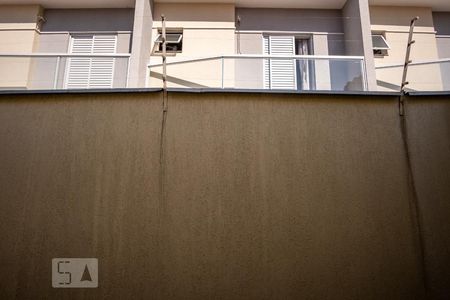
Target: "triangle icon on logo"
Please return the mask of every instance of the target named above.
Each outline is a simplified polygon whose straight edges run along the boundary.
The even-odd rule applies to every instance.
[[[87,265],[86,265],[81,278],[80,281],[92,281],[92,279]]]

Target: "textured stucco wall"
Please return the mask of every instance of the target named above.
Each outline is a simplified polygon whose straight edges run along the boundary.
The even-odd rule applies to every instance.
[[[158,94],[120,97],[105,95],[91,96],[48,96],[2,97],[0,101],[0,134],[2,142],[0,146],[0,199],[2,208],[0,212],[1,223],[0,264],[0,299],[18,298],[65,299],[124,298],[134,291],[136,299],[142,295],[151,295],[158,290],[157,280],[163,279],[156,277],[160,269],[157,244],[161,238],[158,231],[161,211],[159,199],[159,174],[160,98]],[[100,257],[100,289],[87,291],[80,289],[63,290],[51,288],[51,257]]]
[[[166,296],[194,298],[211,298],[217,294],[226,299],[302,298],[327,299],[379,299],[412,298],[422,293],[408,203],[408,192],[395,99],[356,99],[261,95],[244,96],[211,94],[200,97],[196,95],[171,94],[167,125],[165,195],[167,232],[165,264],[170,275],[162,288]]]
[[[396,98],[391,96],[332,96],[220,93],[191,94],[169,92],[169,109],[163,131],[161,93],[0,96],[0,218],[2,222],[0,229],[0,298],[92,299],[96,298],[221,299],[412,299],[425,297],[424,278],[435,295],[443,295],[448,286],[449,200],[449,98],[409,101],[407,110],[409,139],[419,205],[419,224],[411,210],[412,196]],[[55,257],[95,257],[99,259],[100,285],[97,290],[51,289],[51,259]],[[419,232],[423,232],[427,275],[423,274]]]
[[[450,96],[440,98],[432,97],[413,98],[409,101],[408,110],[408,128],[412,162],[412,167],[414,172],[419,206],[419,215],[422,226],[428,286],[433,299],[447,299],[450,294],[450,163]]]

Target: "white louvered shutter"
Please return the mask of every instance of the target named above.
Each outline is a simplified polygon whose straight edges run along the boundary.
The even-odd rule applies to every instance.
[[[112,88],[114,72],[115,58],[103,57],[87,58],[82,57],[80,58],[70,58],[68,61],[68,68],[66,76],[66,88],[71,89],[100,88]],[[74,54],[116,54],[117,38],[115,35],[84,35],[82,36],[72,36],[70,53]]]
[[[69,58],[68,61],[67,73],[65,83],[66,81],[66,88],[73,89],[80,89],[89,87],[89,78],[90,70],[91,58],[86,58]],[[70,53],[77,54],[92,54],[93,36],[75,36],[71,38],[71,46]]]
[[[114,72],[115,58],[93,58],[91,64],[90,84],[89,85],[90,88],[113,88],[113,78]],[[112,54],[116,53],[117,37],[112,35],[94,35],[93,54]]]
[[[273,89],[296,89],[296,66],[295,59],[275,59],[271,58],[268,69],[265,62],[265,81],[269,76],[270,88]],[[271,55],[290,56],[295,55],[295,38],[292,36],[269,36],[267,49],[269,54]],[[264,45],[265,49],[266,52],[266,45]]]

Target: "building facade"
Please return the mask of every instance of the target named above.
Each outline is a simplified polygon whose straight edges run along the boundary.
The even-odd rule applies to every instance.
[[[238,0],[217,1],[125,0],[104,1],[26,0],[0,0],[0,89],[61,89],[162,87],[162,26],[161,15],[165,15],[167,35],[167,82],[169,87],[190,88],[272,89],[307,91],[319,90],[332,91],[396,91],[400,89],[410,22],[413,17],[419,16],[414,32],[414,43],[411,54],[412,63],[408,72],[409,90],[450,90],[450,2],[443,0],[420,1],[412,0],[392,1],[376,0],[260,1]]]

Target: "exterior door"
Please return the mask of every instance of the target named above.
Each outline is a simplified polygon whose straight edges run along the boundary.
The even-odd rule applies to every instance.
[[[295,59],[272,59],[264,59],[265,88],[274,89],[290,89],[294,90],[297,89],[296,63]],[[295,38],[292,36],[269,36],[264,38],[264,50],[265,54],[271,55],[290,56],[295,55]]]
[[[279,89],[310,90],[311,86],[311,79],[312,61],[305,59],[264,59],[264,87],[270,89]],[[310,39],[306,38],[296,38],[293,36],[264,36],[264,54],[269,55],[280,55],[284,56],[299,55],[310,55]]]

